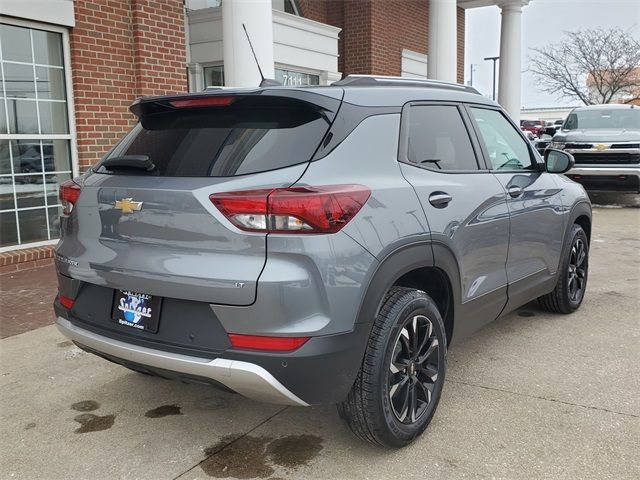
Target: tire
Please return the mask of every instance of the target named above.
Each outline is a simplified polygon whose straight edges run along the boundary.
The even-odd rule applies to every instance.
[[[446,370],[446,336],[443,321],[435,303],[425,292],[402,287],[392,287],[385,297],[380,312],[374,322],[361,368],[346,400],[337,405],[339,414],[356,436],[371,443],[391,448],[399,448],[408,445],[424,431],[432,419],[441,396]]]
[[[554,313],[568,314],[577,310],[583,301],[588,279],[588,253],[589,246],[587,237],[581,226],[573,224],[568,241],[564,251],[557,282],[553,291],[538,298],[539,304],[545,309]]]

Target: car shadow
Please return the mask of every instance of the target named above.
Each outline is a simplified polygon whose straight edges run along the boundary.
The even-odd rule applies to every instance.
[[[629,207],[634,208],[640,208],[640,194],[636,193],[601,192],[588,191],[590,192],[587,192],[594,207],[615,208]]]

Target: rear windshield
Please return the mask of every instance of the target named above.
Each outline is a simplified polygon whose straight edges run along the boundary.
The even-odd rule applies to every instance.
[[[640,109],[634,108],[624,109],[602,109],[576,110],[569,115],[563,127],[565,130],[580,129],[632,129],[636,130],[640,129]]]
[[[273,170],[309,161],[329,127],[329,122],[322,110],[314,105],[292,100],[255,97],[249,100],[240,100],[229,106],[179,110],[142,116],[141,120],[105,158],[146,155],[155,167],[150,173],[133,169],[107,169],[100,165],[95,168],[98,173],[133,174],[140,173],[163,176],[194,177],[227,177]]]

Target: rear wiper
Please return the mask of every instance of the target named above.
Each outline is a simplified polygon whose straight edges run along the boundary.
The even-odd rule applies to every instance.
[[[156,167],[150,159],[148,155],[124,155],[107,158],[102,162],[101,166],[107,170],[125,170],[130,169],[143,170],[149,172],[153,171]]]
[[[441,163],[441,159],[424,159],[419,162],[420,164],[431,163],[435,164],[435,165],[438,169],[442,169],[442,168],[439,164],[440,161]]]

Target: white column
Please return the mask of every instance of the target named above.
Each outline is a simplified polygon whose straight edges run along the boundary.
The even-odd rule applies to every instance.
[[[429,0],[428,21],[428,78],[455,83],[457,79],[457,13],[456,0]]]
[[[191,62],[193,63],[187,63],[188,85],[189,92],[197,92],[201,91],[205,88],[203,74],[203,69],[201,64]]]
[[[259,63],[265,78],[274,78],[272,0],[222,0],[223,46],[225,86],[242,87],[257,87],[260,82],[260,75],[242,25],[244,24],[250,37]]]
[[[501,9],[500,59],[499,68],[498,101],[509,114],[515,122],[519,122],[521,103],[521,80],[522,62],[521,58],[522,40],[522,7],[528,4],[530,0],[503,0],[499,5]]]

